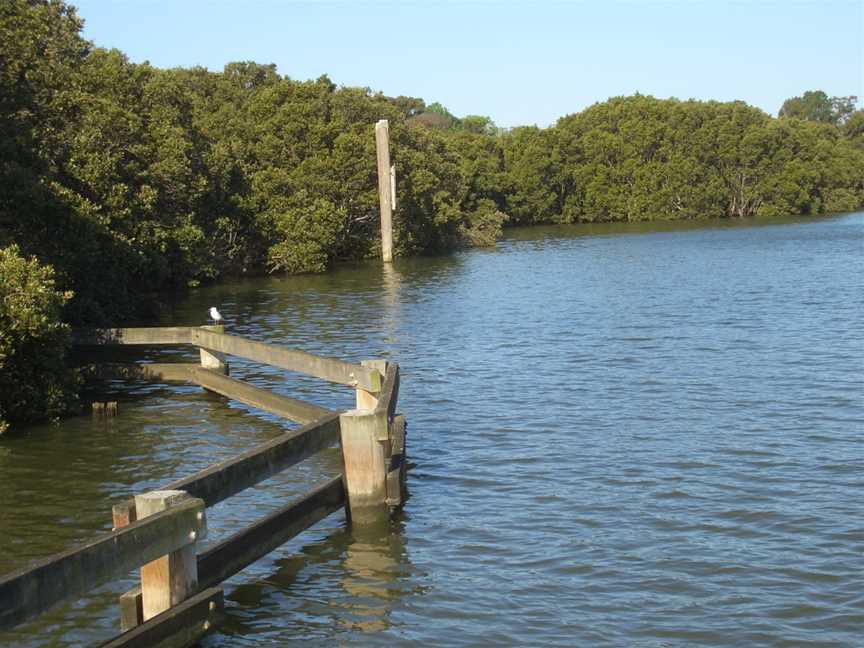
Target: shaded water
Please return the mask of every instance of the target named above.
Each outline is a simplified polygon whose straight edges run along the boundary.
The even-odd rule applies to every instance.
[[[207,646],[277,646],[300,640],[316,645],[411,645],[861,646],[864,635],[864,213],[823,220],[741,224],[537,228],[513,231],[496,249],[398,262],[390,273],[373,263],[320,276],[243,281],[196,291],[166,316],[164,324],[201,325],[209,305],[218,304],[233,332],[341,358],[392,357],[404,369],[400,408],[409,417],[410,501],[388,534],[351,532],[337,513],[231,580],[227,588],[228,623]],[[117,387],[122,414],[107,422],[81,418],[0,441],[0,574],[110,527],[110,501],[175,479],[282,432],[282,422],[191,388]],[[81,645],[112,636],[116,622],[115,600],[131,579],[0,637],[0,646]],[[211,540],[250,522],[340,470],[335,449],[211,510]],[[237,362],[231,372],[252,382],[332,407],[351,407],[351,391]]]

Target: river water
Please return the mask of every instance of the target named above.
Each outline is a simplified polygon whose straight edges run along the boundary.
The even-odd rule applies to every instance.
[[[207,646],[355,645],[540,646],[862,646],[864,638],[864,213],[816,220],[514,229],[495,249],[400,261],[386,273],[374,262],[320,276],[253,279],[197,290],[165,312],[164,325],[203,325],[209,305],[218,305],[231,332],[345,359],[391,358],[402,366],[400,409],[408,417],[409,501],[387,533],[352,532],[337,513],[229,581],[226,587],[227,623]],[[110,502],[183,476],[283,432],[283,422],[191,387],[115,386],[103,398],[120,400],[120,416],[106,421],[83,417],[0,440],[0,574],[110,528]],[[131,577],[0,637],[1,646],[83,646],[115,634],[117,594],[133,584]],[[238,529],[339,471],[338,451],[332,450],[208,511],[211,540]],[[351,390],[236,361],[231,375],[333,408],[352,407]],[[184,359],[184,352],[134,353],[139,357]]]

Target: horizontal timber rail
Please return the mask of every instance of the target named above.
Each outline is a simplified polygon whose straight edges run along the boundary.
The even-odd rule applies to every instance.
[[[291,371],[303,373],[335,383],[376,392],[380,390],[380,373],[375,369],[352,364],[336,359],[322,357],[305,352],[225,334],[215,330],[220,327],[169,327],[165,328],[133,328],[99,329],[73,332],[73,344],[80,346],[133,345],[146,346],[190,345],[267,364]]]
[[[104,646],[191,646],[219,625],[224,613],[221,583],[329,515],[344,508],[350,524],[363,524],[390,514],[405,501],[405,418],[396,412],[399,389],[399,366],[391,361],[366,360],[358,365],[223,333],[222,327],[121,328],[73,332],[73,344],[82,347],[122,345],[185,345],[199,348],[200,363],[97,364],[87,368],[97,377],[197,384],[205,389],[301,425],[194,474],[112,505],[113,529],[84,544],[0,577],[0,632],[41,614],[60,603],[76,600],[103,583],[125,577],[132,570],[140,568],[141,585],[120,596],[120,634]],[[266,480],[338,442],[341,447],[344,472],[201,552],[198,543],[206,533],[206,509]],[[356,409],[333,411],[229,377],[225,355],[237,356],[354,388]]]

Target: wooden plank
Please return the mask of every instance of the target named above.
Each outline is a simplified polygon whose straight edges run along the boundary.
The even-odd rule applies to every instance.
[[[185,490],[194,496],[203,499],[208,507],[261,482],[336,443],[339,437],[339,415],[335,412],[257,446],[244,453],[214,465],[195,474],[167,485],[166,489]]]
[[[232,576],[324,518],[343,507],[345,503],[344,488],[341,475],[327,482],[249,527],[211,547],[198,557],[199,578],[202,587],[215,585]]]
[[[375,128],[377,159],[377,166],[382,249],[382,259],[384,263],[391,263],[393,258],[392,245],[392,202],[390,172],[389,131],[389,121],[382,119],[376,123]]]
[[[339,438],[339,413],[333,413],[255,447],[246,452],[225,461],[213,465],[193,475],[165,485],[163,489],[187,491],[195,497],[201,497],[209,507],[267,479],[289,467],[336,443]],[[118,504],[122,506],[135,506],[128,500]]]
[[[73,330],[71,338],[73,345],[88,346],[119,345],[168,345],[191,344],[194,327],[150,327],[146,328],[121,328]]]
[[[141,566],[142,611],[144,622],[181,602],[198,589],[196,542],[204,537],[206,529],[205,525],[200,531],[190,533],[189,543],[168,554]],[[187,492],[180,490],[159,490],[137,495],[135,499],[137,518],[141,520],[160,512],[174,508],[192,498]]]
[[[190,533],[201,531],[204,501],[192,499],[172,509],[133,523],[121,529],[104,534],[89,542],[0,577],[0,629],[6,629],[42,613],[57,603],[76,599],[104,582],[123,576],[143,564],[188,544]]]
[[[398,507],[402,505],[404,498],[406,467],[406,421],[404,416],[396,415],[391,425],[391,452],[387,472],[387,504],[392,508]]]
[[[137,380],[151,382],[174,383],[181,383],[192,382],[191,372],[199,367],[196,363],[102,363],[88,366],[86,370],[88,374],[102,380],[125,380],[132,381]]]
[[[224,355],[218,353],[214,353],[199,347],[200,367],[210,370],[220,374],[227,375],[230,373],[228,364],[225,359]],[[203,329],[219,333],[224,333],[224,325],[219,324],[215,325],[202,327]]]
[[[266,389],[259,388],[242,381],[224,376],[206,369],[197,368],[192,375],[193,380],[202,387],[208,390],[253,407],[272,413],[289,420],[301,423],[309,423],[323,417],[336,414],[330,410],[299,400],[276,394]]]
[[[205,590],[131,630],[103,644],[101,648],[185,648],[194,644],[222,623],[224,616],[224,597],[222,588],[213,588]]]
[[[218,333],[202,329],[195,329],[193,333],[193,343],[208,350],[241,357],[258,362],[310,375],[332,382],[365,389],[375,392],[381,389],[381,374],[376,370],[352,364],[336,359],[321,357],[301,351],[255,341],[236,336]]]
[[[345,481],[349,504],[352,523],[362,519],[381,517],[379,513],[386,512],[386,471],[389,449],[378,439],[382,426],[386,437],[387,418],[384,412],[374,412],[370,410],[351,410],[340,414],[341,442]]]
[[[376,409],[377,412],[386,411],[388,420],[392,421],[394,417],[398,401],[400,382],[400,373],[398,363],[392,362],[388,362]]]

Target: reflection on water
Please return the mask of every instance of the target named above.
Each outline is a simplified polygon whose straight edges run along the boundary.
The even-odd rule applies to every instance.
[[[269,571],[252,582],[240,577],[240,584],[233,588],[227,599],[228,621],[221,631],[228,646],[236,640],[273,645],[292,642],[300,635],[322,637],[345,631],[364,634],[384,631],[390,627],[390,613],[410,586],[411,567],[404,541],[401,517],[378,525],[348,528],[343,525],[330,529],[319,541],[305,544],[273,561]]]
[[[196,290],[166,311],[163,325],[204,325],[209,306],[217,305],[232,332],[344,359],[394,358],[403,370],[399,406],[410,422],[411,500],[386,534],[348,529],[342,515],[331,516],[227,583],[228,623],[208,646],[357,645],[708,646],[860,645],[864,618],[864,534],[862,530],[864,395],[864,213],[820,220],[573,226],[511,230],[499,247],[438,257],[345,266],[327,275],[243,280]],[[284,432],[286,423],[191,387],[117,386],[109,397],[120,402],[120,416],[109,420],[75,419],[0,440],[0,572],[64,547],[110,525],[110,502],[183,476]],[[341,469],[335,448],[207,511],[211,542],[260,518]],[[0,638],[1,646],[87,645],[114,634],[116,595],[132,582],[120,583]],[[335,409],[354,407],[351,390],[238,360],[231,373],[256,385]]]
[[[397,598],[401,590],[394,586],[399,577],[410,570],[402,534],[390,524],[379,525],[368,525],[352,527],[345,546],[342,586],[351,601],[343,606],[343,614],[339,622],[344,628],[369,632],[385,630],[389,625],[388,619],[393,599]]]

